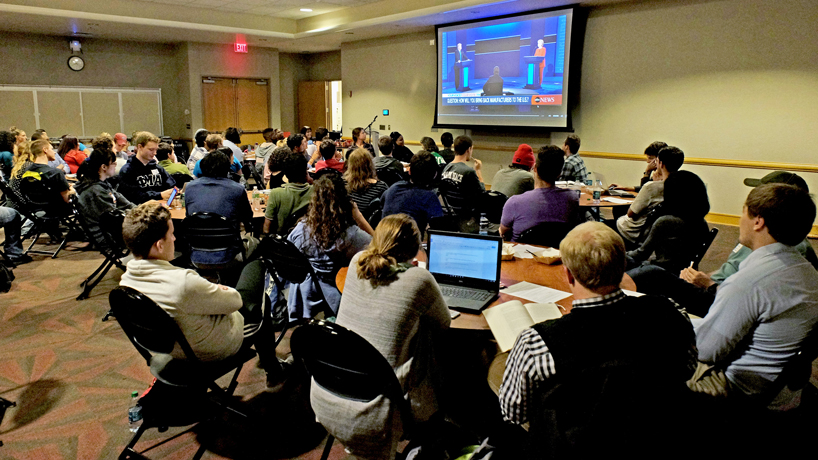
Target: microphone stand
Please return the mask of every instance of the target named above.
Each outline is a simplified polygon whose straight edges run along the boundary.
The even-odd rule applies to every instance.
[[[377,114],[366,128],[365,131],[367,134],[367,136],[371,138],[371,127],[377,119],[378,117],[378,115]]]

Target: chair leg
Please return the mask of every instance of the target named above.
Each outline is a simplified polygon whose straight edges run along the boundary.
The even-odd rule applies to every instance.
[[[112,310],[109,310],[104,316],[102,319],[102,322],[104,322],[108,321],[108,319],[115,316]]]
[[[113,261],[106,259],[87,279],[80,284],[83,286],[83,292],[75,300],[83,300],[88,298],[90,293],[93,289],[107,273],[113,265]],[[96,279],[92,279],[95,277],[96,275]]]
[[[328,434],[328,437],[327,442],[325,445],[321,460],[327,460],[331,451],[332,446],[334,441],[334,437],[330,434]]]
[[[134,435],[129,443],[121,453],[118,458],[120,460],[150,460],[140,454],[133,449],[136,444],[142,435],[148,427],[143,424],[139,428],[135,435]]]

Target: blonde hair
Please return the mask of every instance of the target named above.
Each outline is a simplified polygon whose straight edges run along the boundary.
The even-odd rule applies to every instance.
[[[16,157],[14,165],[10,174],[11,178],[15,177],[22,172],[23,167],[27,164],[36,160],[36,158],[43,154],[46,146],[50,146],[50,142],[46,138],[31,142],[27,142],[18,146],[18,156]]]
[[[618,234],[606,225],[598,222],[586,222],[571,230],[562,241],[559,248],[563,262],[578,283],[590,290],[595,292],[607,287],[619,286],[623,276],[626,262],[624,242]]]
[[[205,146],[208,151],[214,150],[221,146],[222,146],[223,138],[220,134],[214,133],[210,133],[206,138],[205,142]]]
[[[354,192],[366,189],[370,184],[369,179],[377,179],[373,159],[370,153],[361,147],[352,152],[346,162],[346,171],[343,176],[347,183],[347,188],[349,192]]]
[[[150,142],[154,142],[158,144],[160,140],[159,138],[150,132],[143,131],[135,134],[134,140],[134,144],[137,146],[146,146]]]
[[[414,219],[405,214],[394,214],[384,218],[377,227],[368,248],[362,253],[357,262],[358,279],[369,279],[373,286],[384,285],[393,279],[397,273],[394,267],[399,263],[411,260],[417,253],[420,247],[420,233]]]

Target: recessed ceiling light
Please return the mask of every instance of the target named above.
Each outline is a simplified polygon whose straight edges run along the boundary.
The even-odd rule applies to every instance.
[[[300,11],[303,12],[311,12],[314,10],[307,8],[301,8]]]

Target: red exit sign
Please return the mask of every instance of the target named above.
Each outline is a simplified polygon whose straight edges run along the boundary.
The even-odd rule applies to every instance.
[[[245,43],[235,43],[235,52],[238,53],[248,53],[248,45]]]

